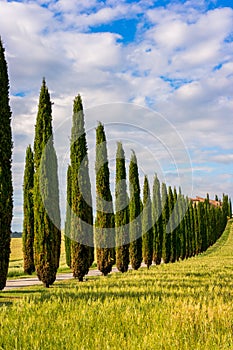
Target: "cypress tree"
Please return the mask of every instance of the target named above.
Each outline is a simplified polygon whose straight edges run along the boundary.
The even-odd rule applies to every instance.
[[[24,191],[24,200],[23,209],[24,213],[23,230],[22,238],[23,244],[24,272],[31,275],[35,271],[33,245],[34,245],[34,209],[33,198],[34,176],[34,164],[33,153],[31,147],[32,146],[28,146],[26,153],[25,169],[24,174],[24,183],[23,187]]]
[[[204,252],[202,251],[206,250],[206,232],[205,221],[205,217],[204,206],[202,202],[199,202],[198,205],[198,215],[199,231],[200,235],[198,244],[198,248],[199,252]]]
[[[194,253],[195,249],[195,237],[194,220],[194,213],[192,204],[190,201],[188,209],[189,223],[190,232],[189,237],[190,244],[189,245],[189,253],[188,257],[191,257],[195,255]]]
[[[181,194],[177,194],[176,188],[174,187],[173,195],[174,201],[174,206],[173,215],[175,231],[175,243],[174,241],[172,242],[176,244],[175,252],[176,250],[176,260],[179,261],[180,257],[180,248],[181,250],[180,244],[181,246],[180,237],[180,223],[181,219],[180,206],[180,198]]]
[[[116,161],[116,174],[115,197],[115,219],[116,241],[116,265],[119,271],[124,272],[128,271],[129,259],[129,210],[127,189],[126,178],[125,158],[125,154],[121,143],[119,142],[117,146]]]
[[[47,288],[56,280],[56,274],[59,264],[61,239],[60,222],[59,195],[57,169],[57,159],[53,143],[52,126],[52,110],[51,106],[50,95],[44,79],[43,80],[40,95],[35,131],[34,152],[34,163],[35,167],[34,184],[34,258],[37,275]]]
[[[139,179],[137,159],[135,154],[133,150],[131,157],[129,168],[129,172],[130,194],[130,261],[133,269],[137,270],[141,266],[142,258],[142,242],[141,231],[142,227],[141,222],[141,218],[140,213],[141,213],[140,190]]]
[[[211,207],[210,205],[209,218],[210,225],[209,230],[209,240],[208,244],[209,246],[214,244],[216,240],[217,235],[216,234],[217,225],[216,220],[216,208],[212,205]]]
[[[191,202],[189,207],[190,211],[190,215],[191,229],[191,245],[192,249],[191,250],[191,255],[189,256],[195,256],[196,248],[196,238],[195,233],[196,235],[195,228],[195,223],[194,212],[194,208]]]
[[[176,260],[176,239],[175,220],[174,214],[173,212],[175,204],[173,192],[171,186],[169,186],[168,189],[168,196],[169,214],[169,218],[168,229],[170,233],[171,239],[171,249],[170,262],[174,263]]]
[[[96,161],[95,165],[96,173],[96,209],[97,209],[95,225],[95,238],[97,261],[97,266],[103,275],[107,275],[112,270],[112,266],[114,262],[115,232],[114,225],[115,227],[112,197],[110,189],[110,176],[108,164],[107,149],[104,127],[101,123],[99,123],[96,130]]]
[[[142,228],[142,253],[144,262],[147,266],[148,270],[152,263],[153,253],[153,234],[152,213],[152,208],[148,178],[145,176],[144,180],[143,195],[143,207]]]
[[[195,243],[195,248],[194,255],[198,255],[199,251],[199,243],[198,243],[200,240],[199,224],[198,221],[198,212],[196,202],[194,205],[194,227]]]
[[[185,258],[188,258],[190,255],[191,236],[190,216],[189,211],[189,202],[187,197],[186,196],[187,209],[185,217],[185,243],[186,241],[185,250]]]
[[[71,149],[70,153],[71,163],[71,177],[72,181],[71,196],[71,207],[72,211],[71,216],[71,236],[72,240],[71,247],[72,264],[73,276],[83,282],[83,278],[88,272],[93,260],[93,219],[92,206],[91,187],[89,175],[89,165],[87,155],[87,147],[82,100],[80,94],[74,99],[73,112],[73,123],[71,135]]]
[[[166,264],[167,263],[170,261],[171,253],[171,234],[167,226],[168,226],[169,218],[169,204],[168,199],[167,188],[165,183],[162,183],[162,208],[163,228],[163,233],[164,237],[163,238],[163,260]]]
[[[207,196],[204,202],[204,206],[205,220],[206,236],[206,246],[205,250],[207,249],[209,245],[210,225],[209,218],[210,220],[210,206],[209,199],[209,195],[207,192]]]
[[[185,216],[186,210],[186,201],[184,197],[180,192],[178,196],[179,204],[179,215],[180,219],[179,232],[180,253],[179,257],[183,260],[186,256],[186,235],[187,227],[186,214]]]
[[[72,192],[72,184],[71,171],[71,167],[69,164],[67,171],[67,194],[66,211],[65,230],[64,240],[65,242],[65,249],[66,259],[66,263],[71,269],[71,210],[72,202],[71,204]]]
[[[11,164],[12,160],[12,149],[13,145],[12,143],[11,120],[11,111],[9,103],[9,83],[7,65],[5,58],[5,50],[2,43],[1,36],[0,39],[0,120],[1,124],[0,133],[0,291],[5,287],[9,263],[11,226],[13,203],[12,197],[13,193]]]
[[[162,257],[163,239],[163,228],[162,209],[161,202],[160,183],[156,173],[154,178],[153,187],[153,194],[152,211],[152,215],[154,226],[154,231],[153,252],[153,260],[158,266],[161,262]]]
[[[229,204],[228,195],[223,194],[222,211],[222,229],[221,231],[223,232],[225,228],[227,222],[227,218],[229,214],[230,209],[229,208]]]
[[[232,219],[232,207],[231,198],[229,198],[229,215],[228,213],[230,219],[231,217]]]

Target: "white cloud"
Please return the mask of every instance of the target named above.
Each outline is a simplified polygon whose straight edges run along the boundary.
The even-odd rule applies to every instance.
[[[219,154],[212,157],[213,162],[214,161],[220,163],[229,164],[233,164],[233,154]],[[232,175],[231,173],[231,177],[232,179]]]

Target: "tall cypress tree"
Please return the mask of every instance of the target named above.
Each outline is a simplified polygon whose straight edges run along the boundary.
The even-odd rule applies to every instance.
[[[71,163],[71,177],[72,181],[71,198],[71,207],[72,211],[71,216],[71,236],[72,240],[71,247],[72,264],[73,276],[81,281],[82,281],[84,276],[88,273],[93,253],[93,219],[92,206],[91,187],[89,175],[89,166],[87,154],[87,147],[82,100],[80,94],[74,99],[73,112],[73,123],[71,135],[71,149],[70,153]]]
[[[152,208],[148,178],[145,176],[144,180],[143,195],[143,207],[142,228],[142,254],[144,262],[147,266],[148,269],[152,263],[153,253],[153,234],[152,213]]]
[[[112,270],[112,266],[114,262],[115,232],[114,225],[115,227],[112,197],[110,189],[110,176],[108,164],[107,150],[105,133],[103,124],[99,123],[96,130],[96,161],[95,165],[96,173],[96,209],[97,209],[95,225],[95,238],[97,261],[98,269],[103,273],[101,274],[106,275]]]
[[[198,250],[199,252],[203,252],[205,250],[206,246],[206,235],[205,218],[204,207],[203,203],[199,202],[198,205],[198,217],[199,231],[200,235],[198,243]]]
[[[169,218],[168,229],[170,233],[171,239],[171,251],[170,260],[171,262],[175,262],[176,260],[176,239],[175,220],[174,214],[173,212],[175,204],[173,192],[171,186],[169,186],[168,189],[168,196],[169,214]]]
[[[119,271],[124,272],[128,271],[129,259],[129,207],[127,190],[126,177],[125,158],[125,154],[121,143],[119,142],[117,146],[116,161],[116,174],[115,197],[115,219],[116,241],[116,264]]]
[[[43,80],[40,95],[35,131],[34,152],[34,163],[35,167],[34,186],[34,258],[37,275],[47,288],[56,280],[56,274],[59,264],[61,239],[60,222],[59,195],[57,169],[57,158],[53,143],[52,124],[52,111],[50,97],[46,83],[44,78]]]
[[[71,211],[72,201],[71,203],[72,197],[72,182],[71,171],[71,167],[69,164],[67,171],[67,193],[66,212],[65,229],[65,233],[64,237],[65,245],[66,263],[71,269]]]
[[[10,247],[10,241],[11,227],[13,203],[12,198],[13,193],[11,165],[12,159],[12,148],[11,115],[11,111],[9,103],[9,83],[7,65],[5,58],[5,52],[0,36],[0,120],[1,124],[0,131],[0,291],[5,287],[9,263]]]
[[[180,231],[181,227],[180,225],[181,217],[180,208],[181,202],[180,204],[181,197],[181,193],[177,194],[176,188],[174,187],[173,195],[174,201],[174,208],[173,212],[174,216],[175,237],[175,242],[172,242],[176,244],[176,260],[179,261],[180,257],[181,242],[180,241]]]
[[[31,274],[35,271],[33,247],[34,243],[34,209],[33,198],[34,176],[34,164],[33,153],[31,147],[32,146],[28,146],[26,153],[26,158],[24,176],[24,183],[23,187],[24,191],[24,203],[23,208],[24,212],[23,231],[22,237],[23,245],[24,271],[26,273]]]
[[[230,208],[229,210],[230,205],[229,204],[228,195],[223,194],[222,207],[222,231],[224,231],[227,221],[227,218],[229,214]]]
[[[190,257],[193,256],[195,256],[196,248],[195,230],[195,223],[194,212],[194,208],[191,202],[189,206],[190,216],[191,233],[191,246]]]
[[[199,251],[199,249],[200,243],[199,245],[200,239],[199,225],[198,220],[198,211],[197,206],[198,205],[194,204],[194,227],[195,243],[195,248],[194,255],[198,255]]]
[[[162,208],[163,228],[163,236],[164,234],[163,241],[163,260],[166,264],[167,263],[170,261],[171,251],[171,234],[168,227],[169,217],[169,204],[168,199],[167,188],[165,183],[162,183]]]
[[[161,198],[160,187],[160,183],[158,178],[156,174],[154,178],[153,188],[153,192],[152,211],[152,215],[154,226],[154,232],[153,253],[153,260],[157,265],[161,263],[162,256],[163,240],[163,226],[162,211]]]
[[[129,172],[130,194],[130,261],[133,269],[137,270],[141,266],[142,258],[142,243],[141,230],[142,226],[140,212],[141,214],[140,192],[139,177],[137,161],[136,155],[133,150],[131,157],[129,168]]]

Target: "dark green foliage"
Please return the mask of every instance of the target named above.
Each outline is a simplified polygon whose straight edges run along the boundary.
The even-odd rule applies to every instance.
[[[87,147],[82,100],[80,94],[74,99],[73,112],[73,123],[71,137],[71,148],[70,152],[71,166],[71,177],[72,181],[71,192],[71,236],[72,240],[71,247],[72,264],[73,276],[81,281],[88,272],[93,260],[93,219],[92,206],[91,187],[89,173],[89,165],[87,153]]]
[[[116,241],[116,265],[119,271],[124,272],[128,271],[129,259],[129,201],[127,191],[126,177],[125,158],[125,154],[121,143],[119,142],[117,147],[116,160],[116,175],[115,198],[115,219]]]
[[[222,207],[222,226],[221,230],[223,231],[225,228],[227,222],[227,218],[229,215],[230,207],[228,197],[228,195],[223,194]]]
[[[38,170],[40,165],[42,154],[44,150],[47,143],[52,135],[52,110],[49,91],[46,85],[45,79],[43,79],[42,86],[40,92],[40,96],[39,100],[38,111],[35,129],[34,150],[34,162],[35,170]]]
[[[194,253],[195,255],[199,254],[200,251],[199,250],[200,245],[201,247],[200,240],[200,234],[198,220],[198,212],[196,204],[194,206],[194,227],[195,243],[195,249]],[[215,231],[217,228],[216,226]]]
[[[229,199],[229,215],[228,213],[230,219],[231,217],[232,219],[232,205],[230,197]]]
[[[174,228],[173,237],[172,242],[173,240],[173,246],[176,245],[175,252],[176,260],[179,261],[180,257],[181,244],[180,239],[180,228],[181,230],[180,224],[181,218],[182,218],[180,210],[180,206],[181,194],[177,194],[176,188],[174,188],[173,195],[174,202],[173,217]]]
[[[130,194],[130,261],[133,269],[137,270],[141,266],[142,258],[142,241],[141,232],[142,226],[141,221],[141,217],[140,212],[141,214],[140,192],[139,177],[137,161],[136,155],[133,151],[132,153],[129,168],[129,172]]]
[[[12,197],[13,193],[11,165],[12,159],[12,149],[13,145],[12,143],[11,120],[11,112],[9,102],[9,83],[7,65],[5,58],[5,52],[0,36],[0,121],[1,125],[0,130],[0,291],[5,287],[9,263],[11,227],[13,203]]]
[[[33,153],[31,147],[32,146],[28,146],[26,153],[26,158],[24,176],[24,183],[23,187],[24,193],[24,203],[23,208],[24,212],[23,231],[22,235],[23,247],[24,271],[25,273],[30,274],[35,271],[33,246],[34,244],[34,209],[33,198],[34,176],[34,164]]]
[[[191,231],[190,235],[191,239],[190,249],[191,247],[190,253],[190,257],[195,256],[196,252],[196,244],[195,227],[195,222],[194,213],[194,209],[193,205],[190,204],[189,206],[190,222],[190,227]]]
[[[69,164],[67,172],[67,194],[66,211],[65,230],[64,240],[65,242],[65,249],[66,259],[66,263],[71,269],[71,211],[72,201],[71,203],[72,195],[72,180],[71,167]]]
[[[168,229],[171,236],[171,248],[170,262],[175,262],[176,260],[176,248],[177,250],[176,243],[176,234],[175,223],[175,219],[173,211],[174,211],[175,202],[173,192],[171,186],[169,186],[168,189],[168,196],[169,214],[169,221],[167,229]]]
[[[154,178],[153,189],[152,211],[152,215],[154,227],[154,232],[153,253],[153,260],[157,265],[161,263],[162,256],[163,238],[163,226],[162,211],[161,198],[160,187],[160,183],[158,178],[156,174]]]
[[[152,263],[153,253],[153,233],[152,212],[152,208],[149,185],[147,177],[145,176],[144,180],[143,195],[143,207],[142,228],[142,254],[144,262],[147,266],[148,269]]]
[[[34,177],[34,258],[36,270],[39,279],[48,287],[56,280],[56,274],[59,264],[61,239],[60,224],[59,195],[57,169],[57,159],[53,143],[52,128],[51,103],[49,93],[44,79],[43,81],[40,93],[39,106],[37,117],[35,132],[34,153],[34,162],[36,171]]]
[[[203,234],[205,230],[204,213],[204,208],[203,203],[198,203],[197,209],[198,217],[198,228],[199,236],[197,242],[197,248],[199,253],[201,253],[203,250],[203,245],[202,241],[203,237]]]
[[[201,252],[203,252],[208,248],[207,243],[207,230],[208,228],[206,218],[206,208],[205,210],[206,204],[204,203],[199,203],[198,206],[199,227],[199,228],[201,235]]]
[[[170,213],[169,210],[169,203],[168,199],[167,188],[165,183],[162,183],[162,209],[163,229],[163,236],[164,234],[163,241],[163,259],[164,263],[168,263],[170,261],[171,253],[171,234],[168,225]]]
[[[217,233],[216,228],[217,230],[216,213],[216,208],[214,206],[210,206],[209,211],[209,224],[208,241],[208,246],[210,246],[214,244],[217,239]]]
[[[95,165],[96,175],[96,209],[97,209],[95,225],[95,238],[97,261],[98,269],[106,276],[112,269],[115,258],[115,232],[114,225],[115,227],[112,197],[110,187],[110,176],[108,164],[107,150],[105,133],[103,124],[99,123],[96,132],[96,161]]]
[[[178,239],[179,241],[179,248],[180,254],[177,253],[177,259],[179,255],[180,260],[181,259],[185,259],[186,255],[186,240],[187,224],[186,217],[187,205],[186,201],[184,197],[181,193],[181,191],[179,191],[178,198],[178,206],[179,217],[180,223],[178,227],[179,233]]]

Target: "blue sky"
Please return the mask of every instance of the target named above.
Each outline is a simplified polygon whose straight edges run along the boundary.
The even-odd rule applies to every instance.
[[[64,209],[65,187],[64,173],[69,159],[69,138],[73,99],[80,92],[82,96],[86,111],[86,122],[89,129],[88,138],[90,157],[94,152],[94,130],[97,120],[130,124],[132,129],[126,126],[113,130],[107,124],[111,170],[114,174],[115,140],[124,140],[128,160],[130,156],[130,147],[135,149],[139,159],[141,176],[147,173],[151,181],[156,170],[162,179],[172,185],[190,183],[186,190],[188,195],[204,195],[208,192],[212,198],[216,194],[221,198],[223,191],[233,197],[233,143],[232,139],[233,91],[233,1],[213,1],[198,0],[183,1],[69,0],[47,1],[0,1],[0,34],[5,45],[10,77],[11,104],[13,113],[14,161],[13,167],[14,187],[14,214],[13,229],[22,230],[22,188],[25,151],[28,144],[33,142],[35,120],[42,77],[46,77],[53,103],[53,121],[56,146],[60,164],[61,203]],[[94,160],[89,160],[92,174]],[[105,109],[98,108],[104,104],[108,104]]]

